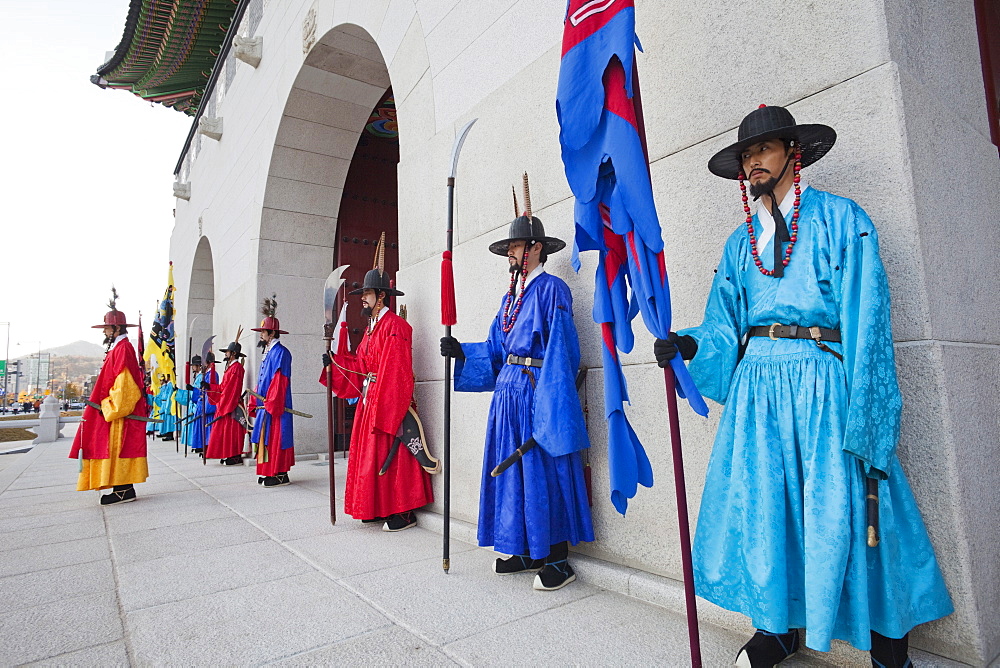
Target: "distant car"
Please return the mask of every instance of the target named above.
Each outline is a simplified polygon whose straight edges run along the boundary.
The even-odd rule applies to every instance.
[[[80,410],[84,408],[84,404],[81,402],[70,402],[69,405],[69,410]]]

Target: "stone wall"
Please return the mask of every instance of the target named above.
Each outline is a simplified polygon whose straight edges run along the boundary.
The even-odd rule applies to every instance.
[[[893,296],[894,335],[906,404],[900,450],[956,603],[956,615],[918,630],[913,644],[969,663],[984,664],[1000,653],[1000,566],[997,559],[1000,470],[995,462],[1000,334],[987,324],[1000,308],[996,271],[988,263],[998,252],[997,150],[989,142],[972,3],[853,0],[831,3],[778,1],[733,2],[637,1],[638,31],[646,52],[638,57],[655,195],[664,230],[677,327],[698,323],[724,240],[742,219],[737,186],[707,173],[707,159],[733,140],[740,118],[761,103],[786,105],[801,122],[829,123],[839,131],[837,147],[803,175],[812,185],[856,199],[877,223]],[[237,324],[254,326],[260,299],[277,291],[293,365],[295,405],[319,418],[295,422],[299,452],[324,451],[323,399],[318,384],[322,285],[331,265],[340,190],[365,116],[388,84],[394,87],[400,133],[399,193],[400,285],[413,326],[417,396],[430,440],[440,444],[443,362],[437,353],[439,257],[444,246],[446,179],[454,134],[468,119],[479,118],[465,145],[458,173],[455,264],[460,340],[482,340],[507,282],[505,264],[485,248],[503,235],[511,217],[509,188],[529,171],[534,208],[551,235],[572,239],[572,200],[562,171],[554,106],[564,3],[541,0],[292,0],[266,3],[256,34],[263,37],[263,59],[256,69],[242,62],[214,106],[226,129],[220,142],[202,137],[179,173],[191,186],[191,201],[179,200],[171,250],[178,284],[178,341],[186,341],[185,324],[197,308],[191,268],[202,236],[210,243],[216,334],[231,336]],[[599,335],[590,318],[594,259],[586,256],[579,276],[571,271],[567,251],[552,257],[546,269],[570,282],[589,377],[587,382],[597,541],[581,550],[603,559],[679,579],[680,565],[661,374],[652,362],[650,335],[637,330],[634,353],[623,357],[633,403],[628,414],[652,460],[657,484],[640,490],[623,519],[608,501]],[[452,511],[459,518],[475,523],[488,395],[454,395]],[[682,412],[690,505],[696,513],[718,413],[706,420]],[[254,352],[248,373],[254,376],[259,359]]]

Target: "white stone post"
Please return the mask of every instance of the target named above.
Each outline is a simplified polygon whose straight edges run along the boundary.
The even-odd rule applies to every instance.
[[[32,443],[34,445],[54,442],[61,436],[60,414],[59,403],[57,399],[54,395],[50,395],[44,399],[41,405],[39,418],[40,422],[38,427],[33,428],[37,436]]]

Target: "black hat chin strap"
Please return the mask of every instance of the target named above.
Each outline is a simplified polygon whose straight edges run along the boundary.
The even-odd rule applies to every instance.
[[[781,212],[773,188],[768,194],[771,200],[770,210],[775,226],[774,237],[772,241],[774,263],[772,276],[776,278],[783,277],[784,269],[783,259],[784,253],[783,243],[790,242],[790,234],[785,220]],[[776,181],[780,182],[793,158],[789,156]]]

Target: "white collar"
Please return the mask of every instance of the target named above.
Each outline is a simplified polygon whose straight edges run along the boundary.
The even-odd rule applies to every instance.
[[[526,278],[524,286],[526,290],[528,285],[535,278],[541,274],[545,273],[544,265],[540,264],[537,267],[531,271]]]
[[[264,356],[266,356],[278,341],[278,339],[271,339],[273,340],[269,341],[264,350]]]
[[[369,333],[373,331],[375,327],[388,310],[388,309],[384,304],[379,311],[371,316],[368,328]]]
[[[769,209],[763,202],[763,197],[758,202],[756,212],[759,229],[755,229],[758,251],[763,251],[773,238],[775,227],[774,219]],[[788,191],[778,206],[789,228],[791,221],[789,217],[794,205],[795,192],[792,186]],[[809,186],[803,178],[800,182],[800,193],[804,193]]]
[[[523,295],[531,281],[541,274],[545,273],[544,265],[540,264],[529,273],[525,280],[523,289],[521,291]],[[510,299],[508,302],[507,311],[508,315],[514,308],[517,301],[516,299]]]
[[[116,338],[110,347],[109,352],[113,349],[123,340],[127,339],[127,334],[119,334]]]

